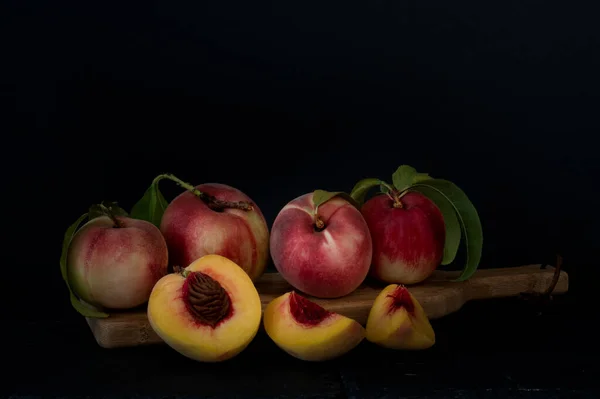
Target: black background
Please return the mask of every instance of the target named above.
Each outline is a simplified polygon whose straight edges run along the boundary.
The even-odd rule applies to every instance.
[[[482,361],[494,377],[523,370],[523,380],[552,388],[564,381],[549,372],[549,358],[561,364],[586,364],[595,336],[585,316],[593,313],[596,289],[598,234],[597,190],[600,77],[598,11],[583,2],[447,2],[433,0],[388,2],[147,2],[89,4],[78,2],[4,2],[0,10],[0,69],[4,183],[2,315],[7,340],[15,350],[13,392],[90,387],[97,378],[110,382],[109,389],[140,392],[142,385],[134,385],[126,365],[141,357],[163,357],[188,371],[162,384],[139,369],[135,376],[159,384],[152,392],[166,392],[204,366],[186,363],[163,348],[105,353],[95,347],[84,321],[71,309],[58,267],[63,231],[93,203],[113,199],[129,210],[158,173],[170,172],[191,183],[222,182],[241,189],[260,206],[270,226],[278,211],[291,199],[315,189],[350,191],[356,181],[367,176],[388,179],[401,163],[455,182],[467,193],[479,211],[484,229],[483,267],[502,267],[554,261],[555,254],[562,254],[571,279],[570,294],[551,311],[554,318],[533,321],[518,301],[469,305],[462,313],[440,321],[441,349],[421,355],[405,355],[419,371],[405,373],[396,356],[365,345],[343,363],[307,367],[282,356],[265,341],[266,359],[259,342],[236,364],[209,369],[213,380],[224,381],[231,371],[240,376],[244,394],[269,384],[247,370],[255,357],[266,363],[270,355],[280,360],[278,385],[262,394],[331,395],[354,388],[380,395],[397,386],[396,375],[415,374],[430,384],[447,370],[467,369],[480,374]],[[46,358],[38,367],[48,371],[56,358],[74,358],[68,351],[79,352],[69,367],[81,374],[74,385],[49,377],[32,381],[24,376],[32,359]],[[364,358],[382,363],[390,378],[368,389]],[[513,389],[520,384],[497,377],[476,389]],[[578,379],[570,381],[574,390],[587,387],[582,365]],[[161,186],[169,200],[181,190],[166,181]],[[537,373],[527,363],[531,357],[547,368]],[[342,364],[347,372],[335,372],[331,383],[326,375]],[[410,379],[401,386],[416,387]],[[557,345],[568,352],[555,354]]]

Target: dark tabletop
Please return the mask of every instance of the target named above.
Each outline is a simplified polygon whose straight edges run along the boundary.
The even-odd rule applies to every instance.
[[[471,302],[454,314],[432,321],[438,340],[434,348],[419,352],[400,352],[384,350],[365,341],[352,352],[336,360],[322,363],[308,363],[297,360],[280,351],[262,331],[244,352],[232,360],[218,364],[202,364],[183,357],[165,345],[118,349],[103,349],[97,346],[85,321],[76,315],[64,321],[21,322],[2,329],[3,343],[7,349],[3,356],[7,369],[2,387],[4,393],[19,397],[32,395],[82,397],[290,397],[341,398],[428,397],[433,398],[462,397],[541,397],[599,397],[598,378],[600,371],[597,340],[592,318],[586,317],[570,295],[555,298],[551,307],[536,308],[516,298]]]

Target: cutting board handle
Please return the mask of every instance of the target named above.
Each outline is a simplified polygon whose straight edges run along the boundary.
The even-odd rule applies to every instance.
[[[452,313],[460,308],[467,302],[471,300],[511,297],[519,296],[524,293],[529,294],[543,294],[553,285],[552,294],[562,294],[568,291],[569,282],[567,273],[561,270],[555,275],[556,267],[537,265],[490,269],[480,269],[467,281],[459,282],[451,281],[459,277],[459,272],[438,271],[425,283],[421,289],[415,287],[409,288],[427,311],[429,318],[437,318]]]
[[[462,282],[453,282],[457,288],[460,287],[466,300],[516,296],[522,293],[544,293],[553,285],[552,293],[565,293],[568,289],[568,275],[563,271],[559,270],[557,275],[555,267],[539,265],[492,269],[480,269],[469,280]],[[447,287],[450,282],[458,277],[458,272],[438,271],[426,284],[442,284]]]

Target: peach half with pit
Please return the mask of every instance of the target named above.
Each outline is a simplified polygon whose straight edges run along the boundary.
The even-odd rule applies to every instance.
[[[384,288],[376,298],[371,308],[366,325],[366,339],[371,342],[383,347],[391,349],[414,350],[427,349],[435,344],[435,333],[424,310],[421,305],[404,285],[391,284]]]
[[[246,272],[234,262],[220,255],[213,254],[203,256],[187,266],[163,277],[154,287],[150,296],[147,313],[150,324],[156,333],[171,347],[186,357],[203,362],[217,362],[227,360],[239,354],[248,346],[255,336],[260,326],[262,309],[259,294]]]
[[[305,361],[324,361],[338,357],[348,352],[357,346],[365,338],[365,329],[356,321],[340,314],[328,311],[318,304],[295,292],[291,291],[272,300],[264,310],[263,322],[267,335],[273,340],[276,345],[292,356]]]

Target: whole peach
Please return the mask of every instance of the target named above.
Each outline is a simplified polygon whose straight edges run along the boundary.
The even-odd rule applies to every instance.
[[[386,195],[378,195],[368,200],[363,206],[361,211],[369,227],[372,236],[373,248],[373,262],[371,272],[372,276],[384,282],[402,284],[412,284],[421,282],[431,275],[440,264],[442,260],[445,240],[445,224],[442,214],[437,206],[428,198],[417,192],[407,192],[399,201],[399,205],[394,206],[394,201]]]
[[[312,192],[290,201],[278,214],[272,227],[270,244],[271,256],[277,269],[284,279],[297,289],[315,297],[330,298],[345,296],[355,290],[364,280],[368,273],[372,256],[372,244],[368,227],[362,215],[351,203],[340,197],[335,197],[320,205],[316,215]]]
[[[99,216],[87,222],[75,235],[69,246],[67,257],[67,276],[70,285],[76,295],[84,301],[97,307],[111,309],[127,309],[141,305],[148,300],[154,284],[167,273],[168,259],[168,251],[165,241],[157,227],[146,221],[116,215],[114,220],[107,216]]]
[[[238,209],[234,207],[211,207],[207,202],[188,191],[183,192],[168,205],[162,217],[160,227],[169,249],[170,265],[185,267],[203,256],[213,254],[220,255],[229,259],[244,269],[251,279],[255,280],[262,275],[268,261],[269,231],[263,215],[259,208],[249,197],[239,190],[224,184],[210,183],[198,185],[194,188],[222,203],[246,202],[252,204],[252,210]]]

